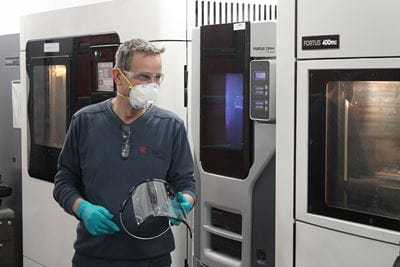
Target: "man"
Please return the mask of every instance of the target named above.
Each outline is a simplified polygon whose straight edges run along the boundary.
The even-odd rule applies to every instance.
[[[174,241],[171,231],[154,240],[140,240],[127,235],[122,229],[118,218],[120,204],[124,201],[132,187],[148,179],[165,179],[178,191],[183,193],[182,202],[183,208],[188,212],[195,202],[195,182],[193,176],[193,162],[183,122],[175,114],[153,105],[163,78],[161,56],[164,51],[141,39],[133,39],[122,44],[116,54],[116,64],[112,72],[117,88],[117,96],[112,99],[86,107],[74,114],[58,161],[58,172],[55,177],[54,197],[64,210],[80,219],[77,229],[77,238],[74,245],[75,251],[73,266],[95,267],[108,266],[116,267],[123,266],[170,266],[171,262],[170,252],[174,250]],[[143,232],[160,231],[165,225],[155,223],[153,229],[145,229]]]

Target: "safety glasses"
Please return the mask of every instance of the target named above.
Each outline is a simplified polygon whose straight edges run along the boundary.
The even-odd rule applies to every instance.
[[[134,79],[144,83],[149,83],[153,82],[158,83],[158,84],[162,82],[164,78],[164,74],[163,73],[159,73],[141,72],[129,72],[124,70],[123,72],[131,79]]]

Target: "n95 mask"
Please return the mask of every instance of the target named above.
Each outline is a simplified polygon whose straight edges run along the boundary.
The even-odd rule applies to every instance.
[[[156,102],[158,95],[159,89],[159,85],[155,83],[149,83],[145,84],[141,84],[137,85],[130,89],[129,96],[130,103],[133,108],[136,109],[142,109],[147,108],[154,104]]]

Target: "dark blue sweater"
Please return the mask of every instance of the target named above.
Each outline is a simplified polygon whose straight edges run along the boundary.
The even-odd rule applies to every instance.
[[[130,154],[127,160],[121,157],[122,137],[122,128],[125,124],[113,112],[110,105],[110,100],[83,108],[73,116],[58,163],[58,172],[55,177],[54,198],[68,213],[72,214],[72,205],[79,196],[94,204],[104,206],[114,215],[113,221],[120,227],[121,231],[112,235],[91,236],[84,227],[83,221],[79,223],[77,230],[77,237],[74,247],[77,253],[82,255],[110,260],[134,260],[150,258],[171,252],[174,248],[174,241],[171,231],[159,238],[147,241],[139,240],[129,236],[123,231],[118,219],[120,205],[127,197],[130,189],[135,185],[147,179],[157,178],[166,180],[172,184],[176,190],[191,194],[195,199],[195,181],[193,175],[193,162],[183,122],[173,113],[154,106],[147,111],[138,119],[129,125],[130,129]],[[169,220],[164,218],[154,221],[145,228],[140,230],[138,234],[149,236],[166,228]],[[127,206],[124,222],[131,231],[136,232],[135,225]]]

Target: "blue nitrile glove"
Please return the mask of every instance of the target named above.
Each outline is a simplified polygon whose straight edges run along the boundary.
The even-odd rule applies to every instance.
[[[180,203],[177,201],[178,206],[180,204],[184,211],[187,213],[192,209],[192,205],[190,201],[184,196],[182,192],[178,192],[177,195],[180,201]],[[170,218],[171,225],[176,225],[176,226],[180,224],[181,222],[178,220],[174,218]]]
[[[107,209],[101,206],[91,204],[90,202],[83,200],[79,204],[77,210],[77,214],[78,218],[82,219],[86,228],[90,234],[95,235],[112,234],[119,231],[118,227],[111,219],[113,216]]]

